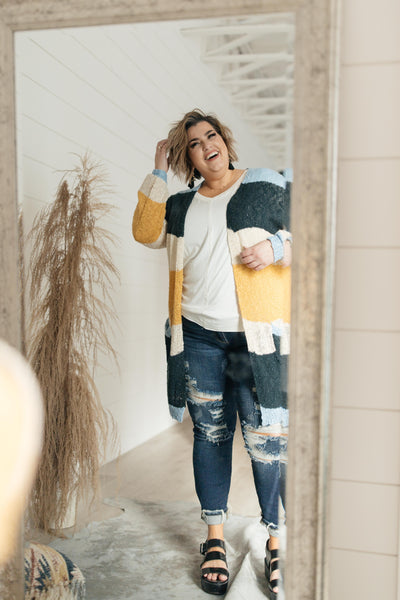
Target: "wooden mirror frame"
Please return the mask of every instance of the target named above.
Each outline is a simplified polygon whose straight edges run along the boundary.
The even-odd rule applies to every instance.
[[[324,600],[328,599],[327,574],[329,447],[331,325],[333,288],[338,102],[338,72],[340,0],[224,0],[149,0],[0,0],[0,191],[0,336],[20,349],[22,327],[20,303],[19,259],[16,182],[17,178],[14,91],[14,32],[24,30],[222,16],[231,15],[294,12],[296,27],[294,113],[294,180],[292,206],[292,228],[294,243],[291,360],[289,374],[290,424],[287,513],[287,564],[285,576],[285,593],[287,600]]]

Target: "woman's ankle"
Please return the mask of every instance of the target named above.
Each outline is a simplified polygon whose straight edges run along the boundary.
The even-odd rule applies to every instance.
[[[224,538],[224,526],[223,524],[220,524],[216,525],[208,525],[208,527],[207,540],[212,539],[218,539],[223,540]]]
[[[267,541],[267,544],[268,550],[272,550],[279,549],[279,537],[274,536],[270,536]]]

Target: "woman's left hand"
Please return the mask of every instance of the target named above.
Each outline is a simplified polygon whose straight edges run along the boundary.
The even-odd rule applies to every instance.
[[[274,255],[271,242],[268,240],[264,240],[248,248],[246,248],[241,252],[240,257],[242,261],[247,267],[257,271],[262,269],[274,263]]]

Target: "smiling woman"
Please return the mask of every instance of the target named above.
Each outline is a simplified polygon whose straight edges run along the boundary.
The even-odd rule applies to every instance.
[[[171,128],[167,141],[158,142],[155,157],[155,168],[142,185],[133,221],[133,234],[137,240],[152,248],[167,248],[170,277],[169,321],[167,326],[168,394],[171,415],[181,422],[186,403],[194,426],[193,462],[196,490],[201,506],[201,515],[208,527],[207,539],[204,545],[201,584],[205,591],[212,594],[226,593],[229,576],[226,563],[223,524],[226,518],[232,466],[232,447],[237,415],[240,420],[245,444],[251,459],[255,485],[261,509],[261,521],[267,528],[269,537],[266,547],[265,569],[270,599],[277,599],[279,580],[278,551],[278,527],[279,497],[285,506],[288,413],[287,404],[287,357],[289,350],[290,278],[291,235],[287,229],[289,218],[289,198],[284,177],[270,169],[235,170],[232,164],[235,156],[232,133],[215,116],[193,109]],[[168,197],[167,176],[169,161],[178,176],[183,170],[192,189],[194,173],[204,181],[192,191],[183,191]]]
[[[270,0],[247,1],[245,9],[240,0],[227,0],[223,6],[213,0],[185,0],[177,5],[166,0],[124,2],[120,0],[83,0],[72,8],[69,1],[52,2],[44,0],[14,2],[6,0],[0,5],[1,69],[4,79],[1,89],[0,138],[2,162],[0,171],[1,199],[1,275],[4,282],[1,289],[1,334],[14,344],[19,345],[21,322],[18,305],[19,285],[15,266],[18,260],[16,213],[16,161],[14,107],[14,31],[140,21],[155,19],[194,18],[207,12],[209,16],[239,15],[287,10],[293,11],[296,24],[295,148],[294,153],[295,186],[293,192],[293,230],[296,246],[294,266],[294,323],[290,380],[291,418],[292,422],[288,486],[288,549],[285,594],[290,600],[322,598],[325,587],[325,516],[326,446],[323,442],[327,425],[329,371],[327,337],[329,330],[329,284],[332,274],[330,253],[330,215],[333,197],[335,110],[334,94],[335,54],[336,1]],[[73,83],[74,73],[88,64],[88,76],[98,74],[98,59],[101,52],[110,77],[113,69],[108,50],[113,46],[112,55],[117,53],[121,39],[118,35],[112,45],[109,38],[98,46],[99,54],[87,52],[85,61],[78,60],[77,47],[83,43],[72,29],[64,29],[63,40],[76,36],[69,52],[61,43],[62,55],[53,63],[57,73],[52,82],[65,83],[63,93],[53,97],[64,106],[67,126],[61,145],[49,143],[52,159],[46,166],[36,154],[57,132],[57,120],[38,135],[39,118],[24,118],[30,132],[37,131],[31,139],[42,140],[31,155],[23,155],[35,183],[44,182],[52,188],[52,168],[64,168],[63,159],[68,142],[80,131],[83,118],[88,118],[94,133],[99,122],[105,126],[101,138],[107,151],[113,146],[116,137],[112,123],[122,123],[116,105],[96,96],[97,90],[89,86],[75,95],[90,100],[90,109],[86,115],[74,108],[72,100],[66,101],[65,93],[73,94],[77,89]],[[130,170],[143,172],[151,151],[142,141],[142,123],[137,118],[131,143],[145,150],[146,160],[125,162],[130,154],[124,151],[115,167],[132,190]],[[135,86],[140,69],[120,53],[118,60],[132,76],[129,81],[109,84],[109,89],[129,88],[144,94],[141,99],[142,106],[149,105],[160,93],[144,80],[141,88]],[[155,114],[154,120],[147,121],[150,128],[160,131],[155,121],[167,123],[178,110],[169,96],[168,115]],[[31,105],[36,112],[46,112],[46,105],[40,100],[49,88],[43,80]],[[159,86],[169,95],[171,88],[171,70],[159,68]],[[157,62],[152,53],[167,54],[155,34],[146,56]],[[45,77],[52,58],[47,49],[39,43],[35,47],[47,62],[40,75]],[[264,117],[265,129],[282,116],[275,114]],[[240,76],[229,85],[237,85],[238,100],[242,96]],[[174,54],[169,64],[186,60],[186,55]],[[143,50],[134,38],[136,47],[134,56],[144,57]],[[28,51],[28,59],[35,68],[37,54]],[[237,75],[251,69],[245,63],[236,69]],[[138,363],[147,354],[141,350],[136,354]],[[186,84],[180,91],[180,99],[189,91]],[[93,106],[103,115],[97,119],[93,116]],[[35,83],[27,77],[26,85],[33,89]],[[127,113],[131,107],[123,105],[121,112]],[[94,38],[97,34],[93,27],[88,34]],[[235,124],[235,135],[239,132],[234,118],[228,121]],[[121,423],[126,424],[126,415],[121,414]],[[51,177],[43,177],[46,168]]]

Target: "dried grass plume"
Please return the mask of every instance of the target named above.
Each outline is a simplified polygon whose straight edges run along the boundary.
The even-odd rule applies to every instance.
[[[115,436],[115,428],[111,418],[101,405],[93,376],[93,371],[99,351],[115,354],[108,338],[108,326],[115,318],[110,292],[119,276],[108,247],[115,241],[110,233],[98,225],[97,220],[110,212],[111,205],[102,200],[108,189],[100,166],[84,155],[75,169],[66,172],[59,186],[55,201],[44,208],[36,217],[30,236],[33,245],[30,266],[30,291],[31,313],[28,340],[28,357],[40,383],[45,405],[45,424],[43,453],[30,503],[32,524],[47,531],[60,528],[73,498],[85,496],[97,490],[99,467],[108,437]]]

